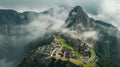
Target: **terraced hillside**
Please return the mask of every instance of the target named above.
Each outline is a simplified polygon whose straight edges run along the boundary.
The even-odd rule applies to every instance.
[[[61,67],[68,67],[65,65],[69,65],[71,67],[90,67],[97,66],[96,62],[98,61],[98,58],[95,53],[94,50],[85,43],[78,39],[74,39],[69,37],[69,38],[65,36],[55,36],[55,34],[53,37],[53,41],[49,44],[44,45],[39,47],[31,52],[32,53],[28,55],[18,67],[39,67],[37,66],[42,67],[60,67],[62,66],[58,64],[65,62],[66,63],[61,65],[64,65]],[[55,62],[57,63],[57,61],[61,61],[57,64],[55,64]],[[54,58],[54,62],[53,60]],[[49,60],[51,61],[48,61]],[[68,63],[70,64],[67,64]]]

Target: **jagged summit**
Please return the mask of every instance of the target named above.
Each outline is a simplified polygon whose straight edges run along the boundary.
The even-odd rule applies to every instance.
[[[72,9],[72,10],[69,14],[69,16],[66,21],[67,25],[67,27],[69,27],[73,26],[78,23],[82,23],[85,24],[89,22],[89,18],[87,14],[84,12],[80,6],[76,6],[76,7]]]
[[[95,45],[94,48],[95,46],[94,50],[95,49],[97,54],[99,54],[99,56],[102,61],[99,61],[99,65],[103,66],[104,67],[119,67],[120,65],[119,66],[120,59],[118,55],[120,55],[120,50],[119,52],[120,47],[117,46],[120,46],[120,42],[119,41],[120,39],[118,37],[119,31],[116,27],[111,24],[104,22],[100,20],[96,20],[88,17],[88,16],[84,11],[82,12],[78,11],[82,9],[79,7],[75,7],[70,13],[66,21],[67,27],[68,28],[70,28],[70,30],[74,30],[78,32],[78,34],[79,36],[82,32],[84,35],[84,32],[89,31],[93,31],[98,32],[97,35],[98,41],[91,38],[88,38],[86,41],[89,43],[91,43]],[[113,44],[115,45],[113,48]]]
[[[71,10],[70,15],[74,12],[77,13],[83,13],[84,12],[82,8],[79,6],[75,6],[77,7],[74,7],[72,11]]]

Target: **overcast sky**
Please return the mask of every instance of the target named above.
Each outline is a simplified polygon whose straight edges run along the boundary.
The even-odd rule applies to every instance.
[[[75,7],[76,5],[80,5],[87,13],[92,14],[90,15],[98,19],[111,23],[119,27],[120,27],[119,24],[120,26],[119,18],[120,20],[120,0],[0,0],[0,9],[12,9],[16,10],[20,12],[27,11],[34,11],[41,12],[39,11],[44,10],[50,8],[51,8],[58,5],[66,5],[70,7]]]
[[[92,14],[90,15],[96,18],[113,24],[119,28],[120,28],[120,21],[119,23],[120,15],[120,0],[0,0],[0,8],[3,9],[12,9],[16,10],[20,12],[27,11],[34,11],[41,12],[39,11],[44,10],[50,8],[51,8],[58,5],[66,5],[70,7],[75,7],[76,5],[80,5],[87,13]]]
[[[20,12],[27,11],[34,11],[41,12],[39,11],[44,10],[50,8],[51,8],[58,5],[66,5],[70,7],[76,7],[74,6],[79,5],[88,13],[92,15],[90,16],[92,16],[99,19],[106,21],[110,21],[108,22],[111,23],[117,26],[120,25],[119,18],[120,20],[120,0],[88,0],[90,1],[86,0],[0,0],[0,9],[12,9],[16,10]]]
[[[3,8],[6,9],[4,8],[10,9],[14,9],[20,11],[28,11],[29,10],[36,11],[34,10],[38,11],[48,8],[50,8],[57,5],[65,5],[75,7],[73,6],[80,5],[81,6],[86,10],[92,13],[95,13],[99,6],[102,1],[103,0],[89,0],[91,1],[85,0],[0,0],[0,8],[3,9]]]

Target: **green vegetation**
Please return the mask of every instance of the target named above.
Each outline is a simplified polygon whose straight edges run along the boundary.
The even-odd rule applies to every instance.
[[[94,63],[92,62],[94,59],[96,54],[95,54],[94,50],[88,47],[87,46],[87,50],[91,52],[91,56],[90,58],[87,56],[83,56],[82,52],[80,55],[79,50],[79,49],[74,48],[80,45],[81,45],[78,40],[70,39],[68,40],[70,41],[67,40],[68,38],[61,37],[55,36],[51,38],[53,39],[51,40],[47,39],[48,42],[51,43],[51,47],[49,46],[50,49],[51,48],[55,49],[56,47],[52,47],[53,45],[52,44],[53,44],[56,43],[54,44],[60,47],[57,47],[57,48],[66,47],[62,49],[64,50],[63,51],[65,50],[67,53],[67,50],[71,52],[71,54],[74,53],[75,58],[73,57],[68,58],[66,57],[62,57],[57,54],[57,55],[50,56],[48,55],[37,52],[39,50],[37,49],[33,50],[32,52],[33,52],[31,56],[30,57],[26,57],[29,59],[24,59],[23,63],[24,62],[25,63],[19,64],[21,65],[17,67],[32,67],[30,66],[35,67],[45,67],[46,65],[49,66],[54,67],[53,65],[55,65],[55,66],[56,67],[56,65],[57,64],[61,64],[58,66],[63,65],[60,67],[65,67],[64,65],[63,62],[67,63],[71,63],[69,64],[68,65],[72,64],[73,65],[75,66],[71,66],[72,67],[76,66],[77,67],[91,67],[96,66],[96,65],[95,61]],[[44,49],[46,50],[42,51],[44,53],[51,53],[49,52],[53,50],[50,50]],[[39,60],[41,62],[46,62],[43,64],[38,64]],[[57,50],[55,54],[60,52],[59,51],[59,49],[57,53]],[[71,67],[70,66],[65,66],[68,67]],[[42,43],[46,44],[45,42]],[[59,63],[56,63],[57,61]],[[42,49],[42,46],[41,47]],[[84,53],[84,50],[83,51]]]
[[[65,39],[55,36],[56,40],[58,41],[61,46],[66,47],[72,50],[75,54],[75,55],[79,57],[79,58],[80,59],[76,59],[70,58],[69,61],[77,65],[80,65],[84,62],[86,62],[86,59],[85,58],[81,59],[80,58],[81,57],[83,57],[74,47],[66,42]],[[89,63],[93,61],[96,54],[95,54],[94,50],[89,48],[88,50],[92,53],[91,54],[90,60],[87,64],[86,63],[84,67],[92,67],[97,65],[93,63]],[[78,44],[77,42],[76,44]]]
[[[99,60],[98,65],[100,65],[102,67],[120,67],[113,61],[111,61],[113,60],[109,58],[102,54],[99,54]]]
[[[94,50],[90,49],[91,53],[91,56],[90,61],[94,60],[95,54]]]
[[[77,65],[81,65],[84,60],[78,60],[70,58],[69,61]]]
[[[57,39],[61,46],[66,47],[72,50],[75,54],[75,55],[79,57],[82,56],[78,51],[73,48],[74,47],[69,44],[67,44],[65,40],[61,38],[57,37],[54,37]]]
[[[92,63],[87,63],[89,64],[84,65],[84,67],[97,67],[97,65]]]

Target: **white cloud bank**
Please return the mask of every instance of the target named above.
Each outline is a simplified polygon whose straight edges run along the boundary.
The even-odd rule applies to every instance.
[[[99,7],[98,8],[100,9],[96,10],[98,14],[93,16],[95,17],[94,18],[105,21],[105,22],[110,23],[118,27],[119,31],[120,29],[120,0],[103,0]]]

